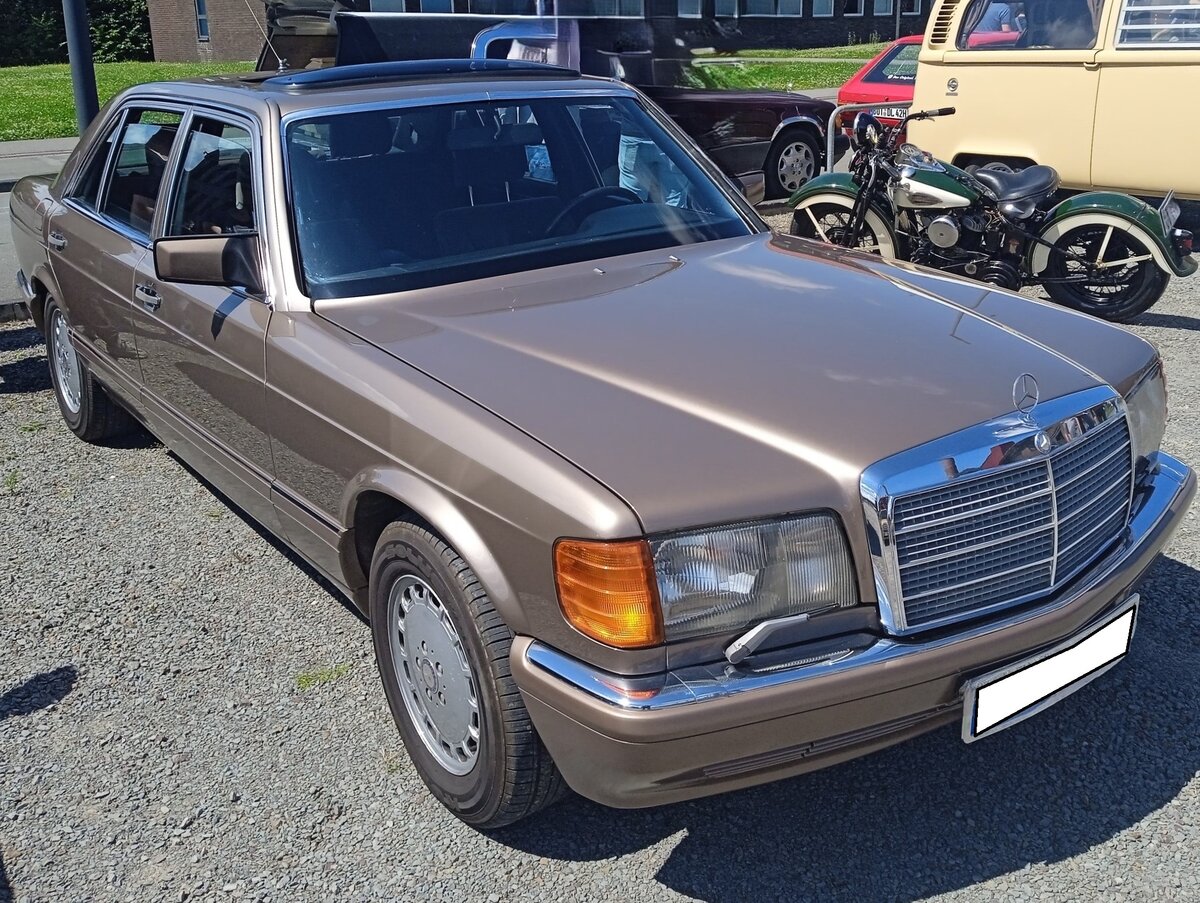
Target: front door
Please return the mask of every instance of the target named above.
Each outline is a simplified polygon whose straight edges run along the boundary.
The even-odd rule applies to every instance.
[[[236,286],[182,285],[157,279],[152,253],[139,264],[131,287],[138,346],[142,354],[144,408],[168,443],[184,445],[203,474],[263,523],[275,522],[269,493],[272,474],[270,441],[265,428],[264,347],[271,308],[265,299]],[[250,122],[197,112],[188,121],[172,179],[169,205],[158,226],[164,237],[256,232],[257,228],[257,191],[260,184],[259,140]]]
[[[955,116],[910,124],[908,138],[939,158],[962,165],[1000,159],[1017,165],[1046,164],[1055,167],[1067,187],[1086,188],[1090,185],[1092,138],[1099,78],[1096,47],[1105,13],[1104,0],[1028,0],[1020,5],[988,0],[973,0],[956,20],[956,30],[943,39],[950,44],[940,56],[933,46],[937,21],[933,24],[920,60],[914,95],[914,110],[955,106]],[[953,1],[944,0],[935,17]],[[1010,14],[1023,5],[1024,16]]]
[[[48,237],[51,266],[63,297],[58,299],[63,305],[82,352],[99,365],[105,382],[118,393],[136,400],[142,376],[133,328],[131,307],[135,268],[148,253],[151,225],[158,204],[162,177],[183,116],[179,111],[146,108],[134,104],[118,115],[107,140],[99,146],[49,222]]]

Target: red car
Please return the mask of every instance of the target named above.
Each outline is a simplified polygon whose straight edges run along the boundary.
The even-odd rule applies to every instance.
[[[899,39],[886,47],[844,84],[838,92],[837,105],[863,103],[884,103],[890,101],[909,103],[913,99],[918,57],[923,36],[916,35]],[[884,107],[874,110],[875,115],[885,125],[893,125],[906,115],[903,107]],[[847,123],[853,119],[853,115],[847,115]]]

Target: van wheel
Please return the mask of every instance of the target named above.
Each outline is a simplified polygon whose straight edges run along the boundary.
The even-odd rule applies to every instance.
[[[69,336],[69,322],[65,312],[54,298],[49,298],[46,304],[44,316],[48,364],[52,383],[63,420],[75,435],[88,442],[97,443],[129,433],[135,428],[135,422],[125,409],[113,400],[94,377],[84,361],[73,348]]]
[[[557,801],[567,792],[565,783],[533,727],[509,667],[512,636],[468,564],[433,532],[414,524],[399,522],[387,526],[377,543],[371,566],[369,610],[377,662],[389,706],[412,762],[432,794],[464,822],[482,830],[498,828],[528,817]]]

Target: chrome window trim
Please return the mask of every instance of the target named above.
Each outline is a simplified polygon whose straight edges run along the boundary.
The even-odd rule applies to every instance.
[[[962,485],[1053,458],[1061,449],[1102,431],[1125,419],[1125,401],[1113,388],[1104,385],[1040,403],[1027,416],[1013,412],[891,456],[866,468],[860,479],[860,491],[881,621],[889,634],[905,636],[994,613],[1052,593],[1091,564],[1086,562],[1067,575],[1057,573],[1059,519],[1052,466],[1046,468],[1051,492],[1054,551],[1050,588],[910,626],[906,621],[895,540],[894,517],[896,500],[924,491]],[[1004,442],[1013,442],[1000,463],[989,467],[986,460]],[[1051,442],[1045,453],[1035,447],[1035,437],[1044,431]],[[1065,425],[1069,420],[1084,428],[1081,433],[1069,437]],[[953,469],[957,476],[947,480],[946,469]],[[1130,440],[1131,468],[1136,453]],[[1132,499],[1132,492],[1125,510],[1127,519]],[[1016,571],[1034,566],[1029,561]]]

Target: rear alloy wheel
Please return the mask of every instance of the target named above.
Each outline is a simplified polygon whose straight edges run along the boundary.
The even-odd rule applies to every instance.
[[[767,199],[788,197],[819,173],[821,152],[816,139],[806,129],[790,129],[782,134],[772,146],[764,166],[767,183]]]
[[[851,214],[851,200],[843,202],[816,200],[799,205],[793,215],[791,234],[844,247]],[[888,258],[895,258],[895,252],[890,233],[881,217],[872,210],[868,209],[858,240],[852,247],[856,249]]]
[[[96,380],[71,343],[69,323],[66,313],[55,299],[49,298],[45,307],[45,327],[47,354],[52,383],[63,420],[75,435],[86,441],[95,443],[121,436],[133,430],[136,424],[127,411],[113,400]]]
[[[512,635],[468,564],[434,533],[416,524],[395,522],[384,530],[375,548],[370,575],[370,615],[377,662],[391,711],[414,767],[434,796],[466,823],[481,829],[495,829],[527,817],[559,800],[567,788],[532,724],[508,665]]]
[[[1088,224],[1069,230],[1057,239],[1042,276],[1049,280],[1078,279],[1070,282],[1048,281],[1043,285],[1050,298],[1057,303],[1110,321],[1125,322],[1144,312],[1160,298],[1170,278],[1159,268],[1150,249],[1137,237],[1112,225]]]

